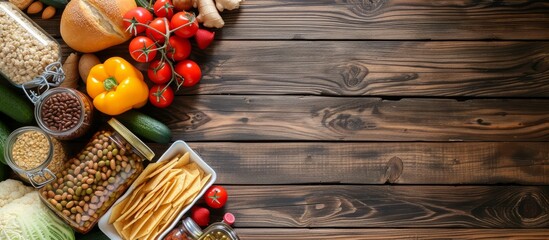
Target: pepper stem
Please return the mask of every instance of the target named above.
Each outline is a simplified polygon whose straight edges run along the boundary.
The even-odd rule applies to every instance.
[[[110,77],[106,79],[105,79],[103,83],[104,87],[107,91],[109,91],[114,88],[118,86],[117,82],[114,77]]]

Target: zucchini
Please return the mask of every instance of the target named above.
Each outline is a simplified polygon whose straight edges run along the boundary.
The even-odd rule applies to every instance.
[[[0,162],[7,165],[7,163],[4,157],[4,150],[6,142],[7,139],[10,133],[10,131],[8,127],[2,122],[0,122]],[[2,167],[6,167],[1,165],[0,166],[0,172],[2,169]]]
[[[52,6],[58,9],[63,9],[68,3],[68,1],[66,0],[41,0],[39,1],[47,5]]]
[[[134,110],[131,110],[115,117],[118,120],[126,127],[136,135],[155,142],[160,143],[169,143],[171,139],[171,131],[166,125],[159,121],[147,115]]]
[[[16,121],[25,125],[31,125],[34,121],[34,116],[33,109],[28,99],[21,95],[16,92],[8,86],[4,84],[0,84],[0,111]]]

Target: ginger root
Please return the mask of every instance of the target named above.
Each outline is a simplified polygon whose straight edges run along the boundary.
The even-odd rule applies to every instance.
[[[224,22],[222,18],[219,13],[226,9],[231,10],[239,8],[240,4],[243,0],[217,0],[214,4],[214,0],[193,0],[193,6],[198,8],[199,13],[197,17],[198,22],[203,23],[204,26],[209,27],[221,28],[224,26]]]
[[[238,9],[242,0],[216,0],[216,8],[221,12],[226,9],[227,10],[231,10]]]

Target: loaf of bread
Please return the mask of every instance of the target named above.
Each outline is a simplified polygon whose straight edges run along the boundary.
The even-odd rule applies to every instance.
[[[135,0],[71,0],[67,5],[61,17],[60,29],[61,35],[66,44],[75,50],[86,53],[95,52],[120,44],[130,39],[131,35],[123,28],[123,15],[131,9],[136,7]]]

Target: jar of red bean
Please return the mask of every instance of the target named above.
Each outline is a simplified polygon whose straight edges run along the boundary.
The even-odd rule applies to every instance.
[[[90,128],[93,116],[93,104],[89,97],[77,90],[63,87],[59,87],[48,90],[41,96],[39,101],[35,106],[35,117],[38,124],[44,131],[55,138],[62,140],[67,140],[76,138],[81,136]]]
[[[75,156],[68,160],[63,169],[56,174],[57,179],[41,188],[40,193],[41,200],[52,210],[75,230],[81,233],[85,233],[92,229],[99,219],[127,189],[144,169],[143,161],[150,160],[154,157],[154,152],[119,122],[114,118],[108,121],[109,126],[95,133],[84,148]]]

